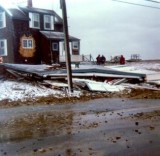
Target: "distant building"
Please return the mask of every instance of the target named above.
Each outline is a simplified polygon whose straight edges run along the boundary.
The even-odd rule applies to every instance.
[[[57,13],[52,10],[41,9],[32,7],[32,1],[28,0],[28,7],[19,7],[19,6],[11,8],[5,8],[2,6],[0,6],[0,56],[3,56],[3,62],[8,63],[19,63],[36,64],[47,63],[45,64],[58,63],[59,61],[59,55],[64,53],[64,40],[63,25],[63,21],[61,17]],[[73,55],[80,55],[80,39],[75,37],[69,36],[70,46],[70,53]]]
[[[140,58],[140,54],[131,54],[131,58],[127,61],[130,62],[141,61],[143,59]]]

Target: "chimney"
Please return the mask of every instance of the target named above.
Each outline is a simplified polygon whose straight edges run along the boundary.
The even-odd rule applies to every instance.
[[[32,0],[28,0],[28,2],[27,6],[31,8],[32,6]]]

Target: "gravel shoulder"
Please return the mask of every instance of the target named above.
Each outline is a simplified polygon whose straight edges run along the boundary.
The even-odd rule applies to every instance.
[[[47,105],[60,104],[75,103],[80,102],[87,101],[95,99],[104,98],[114,98],[131,99],[160,99],[160,91],[156,91],[144,89],[133,89],[130,91],[125,91],[117,93],[105,93],[95,92],[97,93],[87,92],[86,91],[79,97],[58,97],[52,96],[42,97],[31,99],[29,99],[25,101],[17,100],[19,101],[12,101],[6,100],[0,101],[0,108],[5,108],[21,106],[25,106],[42,105]]]

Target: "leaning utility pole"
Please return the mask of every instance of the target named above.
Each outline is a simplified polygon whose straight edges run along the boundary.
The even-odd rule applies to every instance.
[[[68,27],[67,16],[66,5],[65,0],[60,0],[60,5],[62,10],[63,22],[64,39],[65,43],[65,52],[66,66],[67,70],[68,86],[69,92],[73,92],[73,86],[72,79],[71,64],[70,53],[69,46],[69,42]]]

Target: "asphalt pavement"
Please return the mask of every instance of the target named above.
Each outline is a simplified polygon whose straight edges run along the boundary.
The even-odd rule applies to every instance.
[[[143,156],[160,156],[160,100],[152,100],[146,99],[142,100],[120,99],[98,99],[80,103],[50,105],[46,106],[24,106],[4,109],[0,109],[0,156],[8,155],[9,156]]]

